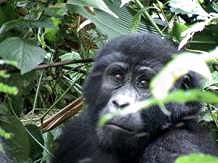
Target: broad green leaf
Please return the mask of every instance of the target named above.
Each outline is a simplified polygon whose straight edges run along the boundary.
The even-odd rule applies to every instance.
[[[70,4],[84,6],[91,6],[95,8],[99,9],[111,15],[116,18],[118,18],[118,16],[111,10],[110,9],[105,3],[103,0],[68,0],[68,2],[66,3]]]
[[[16,87],[12,87],[0,82],[0,92],[10,94],[15,95],[19,92],[18,91]]]
[[[16,37],[12,37],[10,38],[9,38],[0,43],[0,57],[4,58],[3,59],[15,61],[17,62],[17,66],[21,71],[22,74],[32,70],[34,68],[43,61],[44,58],[46,54],[46,51],[43,49],[39,47],[34,46],[31,44],[20,38]]]
[[[36,126],[31,124],[29,124],[25,126],[28,131],[29,135],[30,142],[31,146],[31,156],[32,160],[36,160],[41,158],[42,156],[44,142],[41,130]]]
[[[11,115],[4,115],[7,113],[5,113],[1,116],[0,117],[0,125],[2,129],[11,135],[9,139],[5,140],[3,143],[1,142],[2,147],[3,145],[3,150],[7,152],[13,156],[15,159],[16,157],[16,161],[13,162],[23,162],[29,158],[30,148],[29,139],[25,129],[21,122],[15,117]],[[2,111],[3,107],[2,109],[0,105],[0,108]]]
[[[23,27],[21,28],[26,27],[52,27],[52,23],[50,19],[39,20],[35,21],[37,20],[32,20],[18,19],[14,19],[16,20],[12,20],[8,21],[1,26],[0,31],[0,35],[5,33],[10,30],[14,28]]]
[[[96,28],[102,33],[108,36],[108,39],[113,39],[111,38],[117,37],[122,35],[127,34],[131,32],[131,28],[133,20],[133,17],[125,7],[119,8],[119,5],[115,3],[113,4],[111,4],[110,8],[114,11],[116,11],[116,13],[119,17],[118,19],[114,18],[114,17],[107,14],[106,13],[99,10],[96,10],[95,15],[94,15],[90,13],[82,7],[75,6],[71,5],[69,6],[68,4],[69,10],[75,11],[81,15],[87,18],[96,25]],[[138,26],[137,31],[146,31],[150,30],[151,31],[155,31],[155,29],[149,24],[150,25],[145,24],[147,25],[141,23],[139,27]]]
[[[216,157],[204,154],[193,154],[186,156],[182,156],[177,159],[176,162],[177,163],[218,163],[218,158]]]
[[[117,19],[103,12],[96,10],[96,12],[94,16],[82,7],[78,7],[76,10],[78,13],[87,18],[96,25],[96,28],[102,33],[103,33],[108,36],[109,39],[111,39],[118,36],[126,34],[130,32],[129,28],[131,24],[131,23],[129,20],[130,16],[127,21],[121,19]],[[125,20],[126,15],[130,14],[128,12],[128,11],[124,14],[126,14],[124,18]],[[122,7],[119,12],[122,14]],[[119,16],[120,18],[120,15]]]
[[[199,0],[183,0],[185,1],[177,0],[170,0],[169,4],[171,8],[171,11],[176,13],[177,14],[198,15],[204,18],[207,18],[208,17],[208,13],[202,8],[198,1]]]

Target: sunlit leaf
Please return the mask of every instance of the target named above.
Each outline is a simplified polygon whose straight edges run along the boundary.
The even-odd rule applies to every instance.
[[[188,27],[187,25],[183,23],[175,22],[172,29],[171,33],[174,39],[176,39],[176,41],[181,41],[184,36],[182,38],[182,33],[189,28]]]
[[[0,137],[2,137],[6,139],[10,139],[12,135],[4,130],[0,127]]]
[[[17,62],[15,61],[5,60],[1,60],[0,58],[0,65],[7,64],[13,66],[17,67],[15,66],[17,66]],[[1,51],[0,50],[0,52],[1,52]]]
[[[209,92],[205,91],[197,90],[190,90],[188,91],[178,90],[171,93],[167,96],[166,97],[163,101],[165,103],[172,102],[181,103],[197,101],[200,102],[209,103],[211,104],[216,103],[214,104],[218,103],[218,95],[217,95],[214,93]]]
[[[10,94],[15,95],[19,92],[18,91],[16,87],[12,87],[7,85],[3,83],[0,83],[0,92]]]
[[[182,156],[177,159],[176,162],[177,163],[218,163],[218,158],[213,156],[202,154],[193,154],[186,156]]]
[[[68,2],[66,3],[71,4],[83,6],[91,6],[95,8],[99,9],[115,17],[116,18],[118,18],[118,16],[111,10],[110,9],[105,3],[103,0],[68,0]]]
[[[171,11],[176,13],[177,14],[181,14],[194,15],[198,15],[205,18],[209,15],[208,14],[201,6],[198,1],[199,0],[183,0],[185,1],[177,0],[170,0],[169,4],[171,8]]]
[[[211,78],[211,74],[209,69],[204,59],[201,58],[200,55],[195,54],[191,53],[184,53],[180,55],[179,55],[172,61],[162,69],[160,73],[152,80],[150,87],[151,87],[151,91],[155,98],[162,99],[168,94],[168,92],[172,87],[177,80],[184,75],[190,71],[196,72],[209,79]]]
[[[11,77],[10,76],[10,75],[5,72],[7,71],[1,70],[0,71],[0,77],[7,78]]]
[[[123,7],[123,6],[133,0],[121,0],[121,7]]]

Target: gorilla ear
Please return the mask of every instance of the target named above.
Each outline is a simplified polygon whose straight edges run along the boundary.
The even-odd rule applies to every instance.
[[[185,90],[189,89],[200,88],[202,85],[202,78],[199,74],[192,72],[187,73],[189,74],[184,75],[182,79],[181,88]]]

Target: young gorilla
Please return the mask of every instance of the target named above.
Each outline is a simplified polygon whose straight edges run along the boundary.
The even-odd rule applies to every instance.
[[[218,150],[207,130],[200,127],[195,120],[191,119],[187,120],[187,116],[196,115],[200,106],[198,103],[178,104],[169,104],[165,107],[171,112],[170,116],[165,115],[157,106],[124,116],[116,116],[103,127],[98,127],[97,123],[100,117],[105,114],[117,109],[121,109],[151,96],[148,87],[150,81],[159,70],[172,58],[172,54],[177,52],[176,47],[167,40],[150,33],[137,33],[115,39],[105,45],[105,47],[98,53],[93,69],[89,75],[84,87],[84,95],[87,105],[87,109],[78,116],[74,118],[65,128],[61,137],[58,139],[59,147],[55,154],[54,163],[151,163],[173,163],[176,158],[180,155],[196,152],[200,152],[212,154],[217,154]],[[195,74],[190,74],[179,81],[175,84],[175,88],[187,89],[187,87],[193,88],[199,86],[199,79]],[[185,124],[180,127],[174,127],[181,122]]]

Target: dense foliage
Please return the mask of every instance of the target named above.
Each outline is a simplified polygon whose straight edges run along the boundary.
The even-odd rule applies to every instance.
[[[174,40],[181,48],[189,52],[178,58],[160,74],[151,86],[154,97],[159,99],[180,102],[180,101],[197,100],[200,94],[202,101],[207,102],[202,109],[202,120],[216,125],[210,125],[216,133],[218,125],[218,107],[213,103],[218,103],[217,97],[218,87],[218,44],[218,2],[214,0],[166,0],[160,1],[156,0],[66,0],[41,0],[37,1],[19,0],[1,0],[0,5],[0,141],[5,138],[8,144],[0,144],[0,152],[9,152],[16,157],[17,162],[48,162],[52,156],[52,152],[55,148],[54,140],[60,133],[59,128],[51,129],[59,125],[68,118],[77,113],[83,104],[81,97],[82,90],[81,86],[89,70],[90,64],[93,60],[96,50],[102,46],[105,40],[136,31],[151,31]],[[178,64],[183,65],[183,71],[174,71],[179,77],[189,70],[199,72],[208,79],[204,85],[204,89],[213,93],[198,91],[193,91],[188,94],[184,92],[177,92],[173,95],[168,95],[168,90],[176,79],[168,75],[171,69],[181,70]],[[216,158],[200,155],[194,155],[179,159],[178,163],[199,162],[204,159],[204,162],[218,162]],[[172,81],[167,89],[160,87],[159,78]]]

